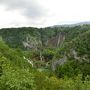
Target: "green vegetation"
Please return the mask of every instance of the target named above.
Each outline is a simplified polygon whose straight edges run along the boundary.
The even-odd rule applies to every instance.
[[[0,90],[90,90],[90,25],[81,25],[83,26],[67,27],[57,27],[39,28],[41,29],[34,28],[28,27],[30,28],[19,28],[1,29],[0,32],[0,80]],[[54,67],[54,71],[53,69],[52,67]]]

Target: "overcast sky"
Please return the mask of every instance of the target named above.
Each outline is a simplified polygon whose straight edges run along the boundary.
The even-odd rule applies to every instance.
[[[56,25],[74,23],[86,21],[90,21],[90,0],[0,0],[0,28],[12,27],[16,27],[29,26],[42,27]]]

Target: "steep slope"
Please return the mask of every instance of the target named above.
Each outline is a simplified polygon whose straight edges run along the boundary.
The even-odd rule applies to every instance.
[[[36,28],[12,28],[10,29],[2,29],[0,30],[0,34],[5,42],[11,47],[14,48],[19,48],[24,49],[24,44],[27,44],[28,45],[30,37],[32,38],[33,36],[34,40],[38,39],[36,40],[38,40],[40,35],[39,34],[39,33]],[[36,37],[37,36],[39,37]],[[31,43],[32,43],[32,42],[31,41]],[[34,41],[34,42],[35,42],[35,41]]]
[[[0,40],[0,58],[3,58],[7,61],[5,62],[8,62],[12,63],[15,67],[17,64],[18,67],[23,68],[28,67],[29,64],[28,63],[26,60],[24,60],[23,56],[25,55],[22,53],[23,52],[17,49],[16,50],[14,49],[9,48],[2,39],[1,37]],[[0,59],[1,60],[3,59]]]
[[[52,69],[55,70],[58,65],[62,65],[63,63],[63,66],[66,62],[71,61],[74,63],[76,63],[72,61],[78,61],[80,63],[84,63],[82,62],[89,64],[90,62],[90,30],[87,31],[79,35],[77,35],[79,36],[73,39],[69,42],[65,42],[62,47],[58,48],[56,51],[55,57],[53,58],[55,58],[53,62],[52,60]],[[79,63],[78,67],[80,65]]]
[[[81,60],[86,58],[86,60],[89,59],[90,61],[90,30],[87,31],[81,34],[77,37],[73,39],[69,42],[65,42],[62,47],[57,50],[58,51],[56,55],[61,56],[68,56],[66,57],[71,58],[69,57]]]
[[[84,55],[88,55],[89,57],[90,53],[90,30],[87,31],[75,38],[71,41],[68,43],[66,43],[64,47],[66,51],[75,50],[76,51],[78,55],[83,56]]]

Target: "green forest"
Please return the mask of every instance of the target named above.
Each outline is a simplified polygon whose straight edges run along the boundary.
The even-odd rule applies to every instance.
[[[52,27],[40,28],[29,27],[15,28],[6,28],[0,29],[0,90],[90,90],[90,25],[84,24],[85,25],[69,26]]]

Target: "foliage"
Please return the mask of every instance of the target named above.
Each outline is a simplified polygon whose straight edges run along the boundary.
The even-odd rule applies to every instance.
[[[20,28],[2,29],[0,31],[0,36],[3,38],[0,38],[0,90],[90,90],[90,25],[81,25],[83,26],[67,27],[57,27],[39,28],[41,29],[34,28],[28,27],[30,28]],[[51,45],[54,47],[49,47],[48,43],[49,41],[50,40],[54,38],[59,39],[57,38],[56,38],[59,34],[63,36],[64,35],[65,36],[65,40],[63,41],[62,46],[58,46]],[[55,71],[53,71],[49,68],[45,68],[50,66],[55,58],[57,60],[58,60],[63,58],[65,56],[67,57],[67,61],[62,65],[58,65]],[[24,47],[22,42],[26,42],[29,43],[29,47],[32,43],[34,45],[32,49],[28,49]],[[73,50],[77,52],[76,59],[72,52]],[[29,60],[31,60],[32,61],[34,66],[32,67],[28,61]],[[42,61],[40,61],[40,51],[42,54]],[[26,59],[22,58],[25,57]]]

